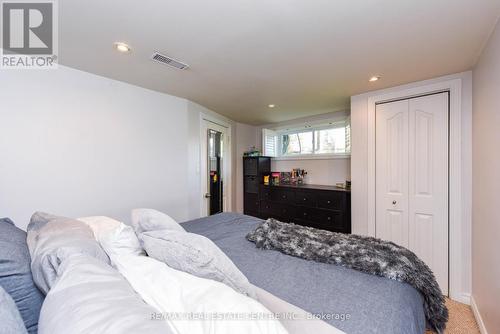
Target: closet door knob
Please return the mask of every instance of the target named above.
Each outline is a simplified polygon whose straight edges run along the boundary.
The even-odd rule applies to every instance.
[[[396,205],[397,203],[396,199],[395,201],[394,199],[392,202],[393,205]]]

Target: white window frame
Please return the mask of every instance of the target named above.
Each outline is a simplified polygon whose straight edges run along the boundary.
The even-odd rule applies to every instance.
[[[277,138],[277,155],[273,158],[276,160],[315,160],[338,159],[349,159],[351,156],[351,152],[345,153],[322,153],[302,154],[286,155],[282,155],[282,136],[288,134],[304,132],[312,132],[313,138],[313,151],[314,149],[314,141],[315,131],[328,129],[333,128],[332,124],[343,122],[350,125],[350,117],[346,117],[341,119],[328,120],[316,125],[306,125],[299,127],[293,127],[281,130],[274,130],[276,134]]]

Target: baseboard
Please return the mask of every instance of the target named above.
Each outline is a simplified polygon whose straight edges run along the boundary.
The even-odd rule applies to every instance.
[[[471,304],[471,295],[468,293],[461,293],[457,295],[450,295],[450,299],[451,299],[458,302],[469,305]]]
[[[479,328],[481,334],[488,334],[488,333],[485,326],[478,309],[473,296],[472,295],[470,299],[471,301],[471,306],[473,313]]]

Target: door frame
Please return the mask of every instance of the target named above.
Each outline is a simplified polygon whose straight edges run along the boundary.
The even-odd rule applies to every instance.
[[[449,265],[450,261],[449,242],[449,149],[449,103],[450,95],[449,91],[440,91],[435,93],[420,95],[407,99],[401,99],[393,100],[376,104],[375,108],[376,138],[376,161],[375,175],[376,181],[375,212],[376,216],[375,223],[375,237],[382,238],[380,231],[380,223],[379,219],[385,220],[382,213],[389,208],[398,210],[400,207],[406,214],[406,231],[401,231],[402,233],[407,232],[406,239],[399,239],[396,243],[404,246],[416,253],[419,251],[413,249],[413,243],[415,235],[410,232],[417,229],[412,222],[416,222],[416,218],[411,216],[412,208],[416,204],[412,200],[418,201],[416,194],[412,194],[412,190],[415,186],[412,182],[406,183],[406,189],[402,191],[405,196],[398,199],[390,196],[385,199],[386,201],[396,199],[404,205],[402,207],[394,205],[387,206],[388,202],[380,201],[390,190],[380,188],[380,176],[384,180],[384,173],[376,167],[381,163],[384,164],[383,159],[378,158],[379,150],[383,151],[388,143],[383,140],[388,135],[383,132],[379,132],[379,122],[380,116],[379,112],[383,112],[381,106],[394,105],[399,104],[400,107],[396,107],[397,113],[401,114],[403,107],[406,112],[406,149],[405,156],[402,157],[402,161],[407,163],[402,169],[406,169],[407,175],[401,175],[412,181],[416,176],[411,172],[415,167],[415,162],[412,154],[416,148],[415,143],[416,137],[412,138],[411,134],[417,130],[412,127],[416,126],[412,119],[416,121],[416,113],[412,114],[412,110],[417,110],[412,105],[412,101],[420,99],[431,98],[438,96],[440,100],[436,102],[445,104],[445,111],[441,108],[432,110],[422,109],[425,113],[431,113],[437,118],[444,117],[435,128],[436,122],[431,126],[441,134],[434,133],[431,137],[443,139],[443,142],[439,140],[435,144],[439,145],[436,161],[444,163],[438,166],[439,171],[433,170],[433,174],[440,175],[434,181],[438,183],[437,187],[446,192],[433,198],[445,202],[436,207],[431,208],[434,217],[444,214],[439,220],[432,223],[439,223],[433,226],[431,232],[433,237],[430,240],[434,240],[431,244],[436,251],[437,259],[433,253],[432,258],[439,262],[435,264],[444,264],[439,268],[435,268],[429,265],[434,273],[441,288],[444,294],[449,296]],[[440,184],[442,177],[444,177],[446,184]],[[432,244],[436,241],[440,241],[440,245]],[[405,103],[404,107],[399,103]],[[442,204],[446,205],[443,207],[439,206]],[[386,117],[381,118],[386,121]],[[433,104],[431,108],[436,107]],[[441,145],[445,142],[445,146]],[[381,142],[377,141],[380,138]]]
[[[206,114],[200,114],[200,150],[199,154],[200,160],[200,214],[202,218],[208,216],[208,209],[207,200],[204,196],[207,191],[208,182],[207,163],[207,139],[209,124],[213,124],[215,130],[222,130],[224,141],[222,171],[223,183],[223,212],[227,212],[231,211],[232,205],[232,163],[231,134],[232,128],[231,124],[220,119]]]
[[[409,88],[369,97],[367,108],[367,132],[368,148],[367,152],[368,160],[368,182],[367,186],[368,206],[367,217],[368,235],[375,236],[376,220],[376,189],[375,184],[376,180],[375,169],[376,147],[375,134],[376,126],[375,122],[376,104],[441,92],[449,91],[449,189],[448,193],[449,199],[448,229],[449,249],[448,259],[449,265],[449,295],[452,299],[470,304],[470,295],[463,293],[462,277],[463,259],[462,252],[463,236],[462,230],[466,222],[462,209],[463,205],[462,190],[471,192],[470,186],[463,184],[462,175],[462,79],[453,79],[446,81]]]

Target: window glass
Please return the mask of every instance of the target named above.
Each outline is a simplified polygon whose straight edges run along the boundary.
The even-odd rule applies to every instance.
[[[340,127],[336,128],[320,130],[315,131],[315,153],[320,154],[325,154],[346,153],[346,127]]]
[[[313,131],[305,132],[286,134],[282,135],[282,155],[308,154],[313,154]]]
[[[274,138],[278,139],[276,143],[280,149],[278,151],[279,156],[302,155],[312,155],[316,154],[321,155],[349,155],[351,150],[350,137],[350,125],[349,118],[345,120],[332,122],[327,125],[313,127],[309,126],[305,126],[305,128],[279,133],[275,133]]]

